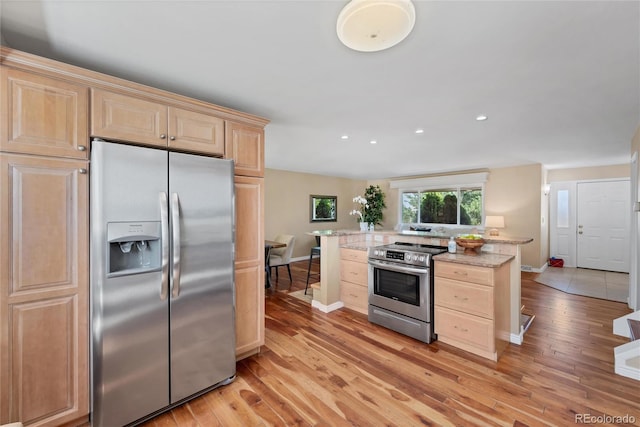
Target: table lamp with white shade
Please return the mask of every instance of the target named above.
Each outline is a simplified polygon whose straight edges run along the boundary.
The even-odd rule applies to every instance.
[[[489,229],[489,236],[499,236],[499,228],[505,228],[504,220],[504,216],[491,216],[487,215],[485,218],[485,229]]]

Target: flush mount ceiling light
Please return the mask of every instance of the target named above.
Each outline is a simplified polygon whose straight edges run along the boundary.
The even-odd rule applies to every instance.
[[[351,0],[340,12],[337,22],[337,35],[341,42],[351,49],[364,52],[372,52],[387,49],[397,44],[407,37],[415,25],[415,8],[410,0]]]
[[[477,121],[484,121],[488,119],[488,116],[486,115],[480,114],[482,115],[478,115],[476,118]]]

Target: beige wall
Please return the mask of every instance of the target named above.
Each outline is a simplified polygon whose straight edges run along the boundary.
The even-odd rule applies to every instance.
[[[348,179],[270,169],[266,169],[265,174],[265,239],[273,239],[278,234],[292,234],[296,236],[296,241],[293,254],[293,258],[308,256],[310,249],[315,243],[315,238],[304,233],[314,230],[331,229],[358,229],[358,224],[355,217],[349,215],[349,211],[356,207],[352,201],[354,196],[363,194],[366,186],[366,182]],[[337,222],[310,222],[309,213],[309,195],[337,195]]]
[[[380,185],[384,192],[387,206],[384,213],[382,230],[392,230],[397,223],[398,201],[398,192],[389,188],[390,180],[379,180],[363,181],[270,169],[265,171],[265,238],[273,238],[279,233],[294,234],[297,238],[293,257],[306,257],[315,240],[305,232],[320,229],[357,229],[357,220],[347,213],[355,207],[351,199],[356,195],[362,195],[367,185]],[[543,184],[559,177],[563,179],[594,179],[598,176],[612,177],[616,174],[623,174],[630,169],[623,165],[598,168],[583,168],[567,170],[546,171],[540,164],[491,169],[485,187],[485,215],[504,215],[506,228],[500,233],[507,236],[534,238],[533,242],[522,246],[522,264],[541,269],[548,258],[548,197],[543,194]],[[309,223],[309,198],[310,194],[338,195],[338,222]]]
[[[565,169],[554,169],[548,171],[548,182],[572,181],[576,181],[598,179],[625,178],[630,178],[630,164],[622,164],[620,165],[601,166],[593,167],[588,167]]]
[[[549,250],[542,247],[542,217],[544,217],[544,226],[546,230],[546,213],[543,213],[542,192],[544,176],[543,169],[540,164],[491,169],[485,187],[485,215],[503,215],[505,219],[505,229],[501,230],[501,234],[508,236],[534,238],[533,242],[522,246],[522,265],[528,265],[539,269],[546,261],[545,253]]]
[[[548,258],[548,227],[547,223],[548,199],[542,195],[542,190],[546,173],[540,164],[506,168],[491,169],[485,188],[485,215],[503,215],[505,219],[505,229],[501,230],[501,234],[508,236],[533,238],[534,242],[522,246],[522,264],[538,268],[542,267]],[[387,206],[383,220],[384,229],[390,230],[394,228],[398,219],[399,203],[398,190],[389,188],[390,180],[367,181],[367,185],[380,185],[386,195],[386,202]]]

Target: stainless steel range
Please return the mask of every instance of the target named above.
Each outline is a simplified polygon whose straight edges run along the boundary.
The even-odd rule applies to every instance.
[[[436,339],[433,329],[433,256],[447,251],[444,247],[397,242],[393,244],[369,248],[368,261],[369,266],[368,297],[369,306],[368,313],[369,321],[380,325],[427,343]]]

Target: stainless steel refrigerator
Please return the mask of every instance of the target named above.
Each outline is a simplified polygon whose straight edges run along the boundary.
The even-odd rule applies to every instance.
[[[94,140],[91,149],[91,234],[92,426],[97,427],[116,427],[138,422],[198,395],[207,390],[231,382],[235,377],[234,212],[233,162],[228,160]]]

